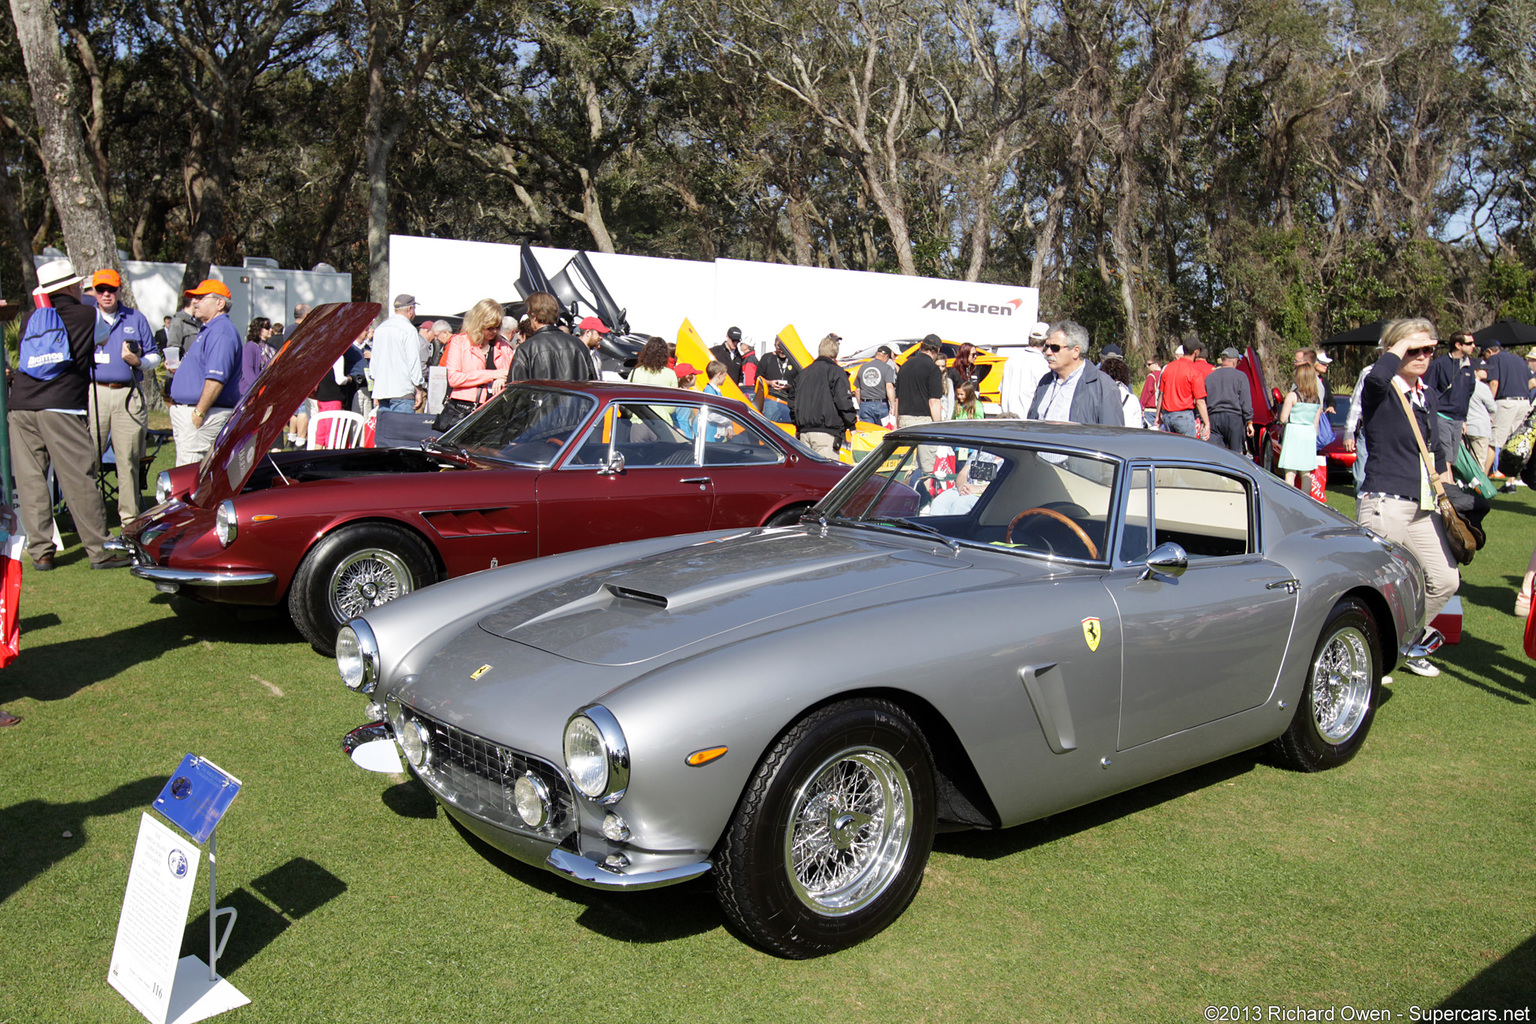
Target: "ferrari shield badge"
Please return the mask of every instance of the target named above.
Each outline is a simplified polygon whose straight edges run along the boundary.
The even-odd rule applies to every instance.
[[[491,664],[484,664],[469,675],[472,680],[477,680],[492,668]]]
[[[1090,651],[1096,652],[1101,638],[1101,625],[1099,617],[1090,617],[1082,620],[1082,626],[1085,639]]]

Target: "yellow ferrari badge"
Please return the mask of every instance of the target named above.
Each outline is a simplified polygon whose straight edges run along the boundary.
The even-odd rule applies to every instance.
[[[1102,635],[1100,619],[1096,617],[1090,617],[1082,620],[1082,626],[1085,639],[1090,651],[1096,652]]]
[[[473,680],[477,680],[492,668],[490,664],[483,665],[472,673],[470,678]],[[1096,646],[1096,641],[1093,642]]]

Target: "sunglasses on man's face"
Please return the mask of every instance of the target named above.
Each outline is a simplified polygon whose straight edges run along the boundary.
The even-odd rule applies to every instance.
[[[1043,346],[1044,351],[1051,353],[1059,353],[1064,346],[1057,344],[1047,344]]]
[[[94,291],[99,294],[106,293],[117,293],[120,288],[106,285],[99,285],[94,288]]]

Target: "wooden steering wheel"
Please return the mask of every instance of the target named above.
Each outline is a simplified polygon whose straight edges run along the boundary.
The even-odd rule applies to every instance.
[[[1035,507],[1021,512],[1012,519],[1005,534],[1004,543],[1011,543],[1011,537],[1015,527],[1025,517],[1037,515],[1045,515],[1068,527],[1085,548],[1090,559],[1095,559],[1099,557],[1097,546],[1081,527],[1071,519],[1059,511],[1043,507]]]

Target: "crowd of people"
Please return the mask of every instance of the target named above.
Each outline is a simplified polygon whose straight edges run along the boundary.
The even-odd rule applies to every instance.
[[[113,549],[97,472],[109,447],[119,469],[118,516],[125,524],[143,511],[136,470],[145,460],[148,410],[163,394],[152,382],[162,361],[176,466],[199,462],[287,336],[285,325],[257,316],[242,335],[230,318],[231,292],[212,278],[187,291],[185,306],[153,332],[144,316],[119,301],[119,273],[104,268],[85,280],[66,259],[39,267],[38,304],[60,337],[53,370],[35,377],[23,366],[10,383],[8,420],[19,510],[34,570],[54,568],[53,483],[68,504],[92,569],[120,568],[130,559]],[[902,360],[889,344],[850,369],[839,362],[841,337],[824,336],[809,364],[802,367],[780,337],[762,357],[734,326],[701,369],[681,360],[665,338],[645,337],[628,379],[633,383],[689,389],[722,395],[728,380],[744,390],[768,420],[790,425],[811,450],[833,459],[858,422],[895,427],[986,415],[1168,430],[1246,454],[1256,442],[1252,390],[1236,349],[1226,348],[1212,366],[1197,335],[1183,337],[1170,362],[1149,361],[1139,393],[1119,346],[1107,344],[1091,360],[1089,331],[1068,319],[1033,326],[1027,347],[1002,361],[996,410],[983,409],[984,353],[970,344],[946,347],[937,334],[925,337]],[[1460,575],[1430,493],[1445,490],[1479,523],[1489,503],[1458,488],[1451,471],[1464,445],[1490,480],[1516,486],[1498,465],[1498,454],[1517,436],[1536,435],[1530,421],[1536,351],[1522,357],[1495,342],[1481,349],[1471,334],[1456,332],[1438,359],[1435,327],[1424,319],[1403,319],[1386,325],[1376,357],[1359,375],[1342,433],[1342,448],[1353,453],[1359,522],[1412,550],[1426,571],[1428,618],[1439,613],[1457,589]],[[556,296],[534,292],[518,321],[495,298],[478,301],[455,330],[447,320],[419,320],[414,295],[396,295],[390,316],[359,338],[320,382],[290,428],[290,439],[302,445],[308,413],[351,407],[359,391],[383,412],[425,413],[430,368],[443,366],[448,390],[431,426],[444,431],[518,380],[601,380],[606,323],[588,316],[568,331]],[[1333,435],[1335,400],[1325,375],[1333,359],[1319,349],[1295,353],[1292,382],[1275,412],[1280,438],[1276,468],[1292,485],[1305,489]],[[1528,607],[1536,566],[1535,554],[1519,594]],[[1422,675],[1439,674],[1427,660],[1411,659],[1406,668]],[[296,329],[311,312],[301,303],[292,312]],[[29,338],[30,310],[20,329]]]

